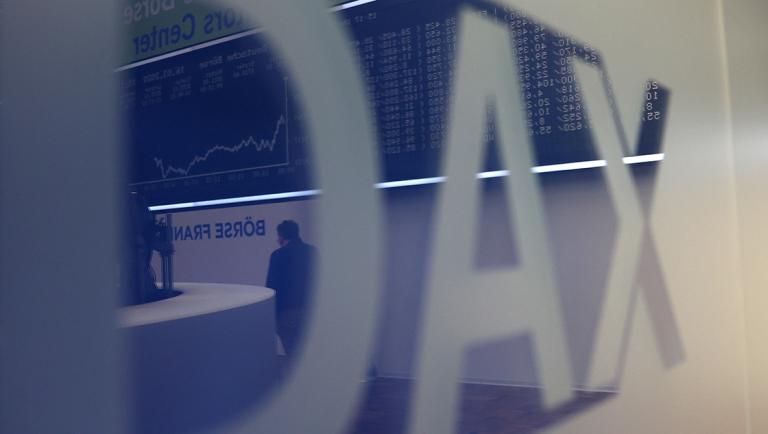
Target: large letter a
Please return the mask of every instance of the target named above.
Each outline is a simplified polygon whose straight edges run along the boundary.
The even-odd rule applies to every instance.
[[[436,220],[436,239],[422,331],[414,414],[410,427],[410,434],[452,433],[455,429],[462,361],[468,345],[517,333],[530,333],[546,406],[553,407],[571,398],[571,374],[538,184],[530,170],[533,165],[532,144],[527,132],[516,64],[508,31],[502,26],[465,12],[461,15],[457,66],[447,143],[444,153],[446,182],[441,193]],[[474,259],[480,188],[476,176],[481,163],[483,138],[488,102],[496,102],[497,128],[503,164],[511,172],[507,189],[520,263],[514,270],[477,271]]]

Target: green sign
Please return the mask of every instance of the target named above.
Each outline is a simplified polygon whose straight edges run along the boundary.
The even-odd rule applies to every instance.
[[[123,4],[120,17],[122,27],[124,31],[121,64],[128,64],[230,35],[254,28],[253,24],[246,21],[242,13],[235,9],[213,3],[194,0],[126,0]]]

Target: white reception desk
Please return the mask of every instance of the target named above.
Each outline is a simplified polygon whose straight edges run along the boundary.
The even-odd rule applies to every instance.
[[[269,394],[277,379],[275,344],[274,290],[257,286],[208,283],[178,283],[174,286],[184,293],[169,299],[143,305],[124,307],[119,310],[119,326],[125,331],[128,347],[126,366],[132,406],[129,418],[134,424],[131,431],[144,434],[164,434],[209,431],[221,422],[235,417],[243,411],[255,405]]]

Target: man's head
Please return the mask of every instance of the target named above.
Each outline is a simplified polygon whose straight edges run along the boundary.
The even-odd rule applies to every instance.
[[[277,227],[278,241],[279,245],[283,246],[287,244],[292,241],[299,240],[300,238],[299,231],[299,225],[295,221],[291,220],[283,220]]]

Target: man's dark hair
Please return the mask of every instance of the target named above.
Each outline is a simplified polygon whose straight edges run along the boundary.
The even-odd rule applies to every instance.
[[[287,240],[297,240],[300,238],[299,233],[299,225],[295,221],[291,220],[283,220],[277,227],[277,231],[280,237]]]

